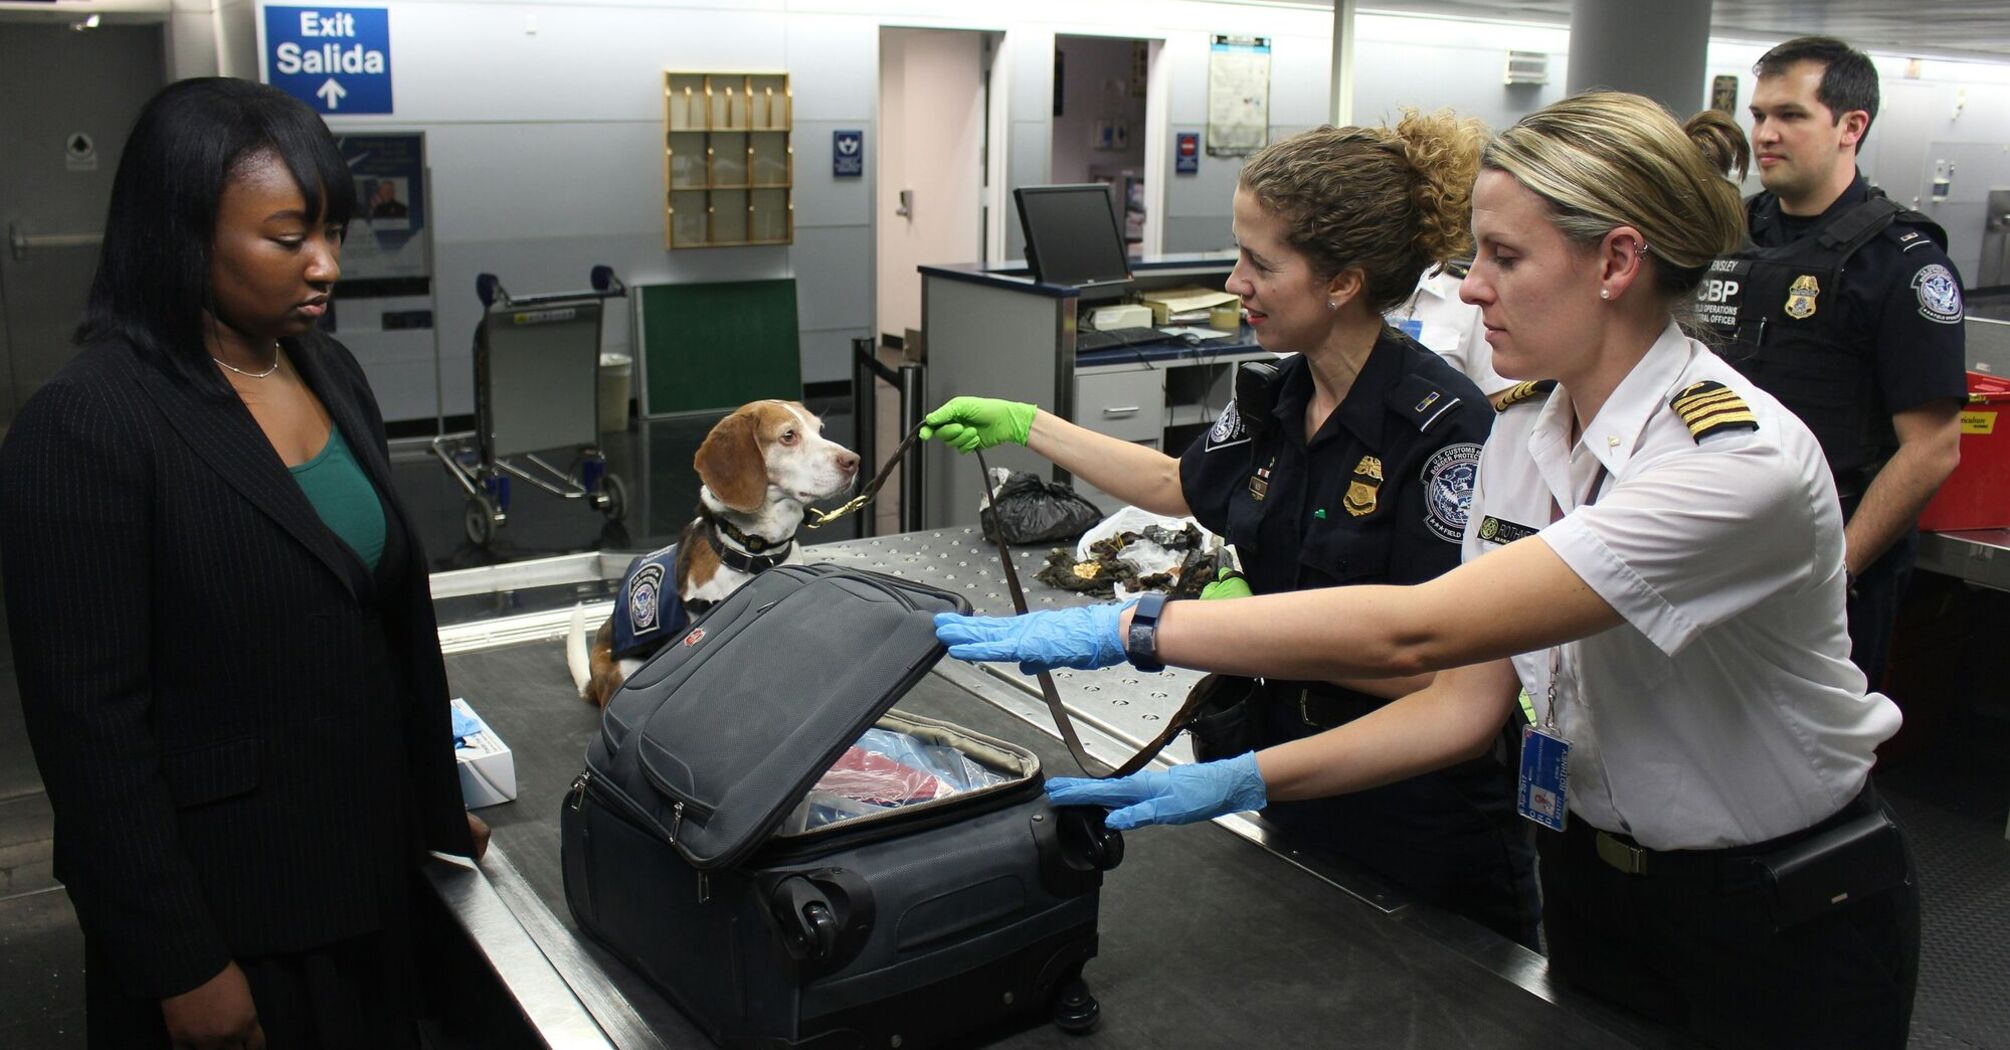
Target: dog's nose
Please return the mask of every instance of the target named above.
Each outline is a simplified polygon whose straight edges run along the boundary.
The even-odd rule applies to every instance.
[[[839,454],[837,458],[837,465],[841,472],[848,475],[856,474],[860,465],[860,457],[855,453],[846,451]]]

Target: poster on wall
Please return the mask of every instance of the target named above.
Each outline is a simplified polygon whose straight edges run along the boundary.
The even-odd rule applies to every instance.
[[[342,262],[344,280],[419,277],[430,276],[429,239],[424,235],[427,222],[423,138],[421,133],[381,133],[337,136],[337,140],[355,185],[359,205],[345,241]]]
[[[1212,156],[1233,156],[1250,154],[1266,144],[1268,127],[1268,85],[1272,45],[1269,37],[1217,34],[1211,37],[1206,150]]]

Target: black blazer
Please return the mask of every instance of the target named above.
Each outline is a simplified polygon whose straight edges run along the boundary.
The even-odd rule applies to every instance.
[[[288,344],[290,358],[346,437],[386,509],[387,549],[375,575],[325,526],[243,404],[142,359],[122,342],[88,346],[21,409],[0,452],[0,565],[26,726],[56,819],[55,864],[85,929],[128,994],[156,999],[194,988],[235,958],[298,950],[373,931],[396,915],[389,894],[429,848],[466,855],[471,849],[452,751],[447,689],[423,558],[392,485],[382,420],[359,365],[342,345],[314,334]]]

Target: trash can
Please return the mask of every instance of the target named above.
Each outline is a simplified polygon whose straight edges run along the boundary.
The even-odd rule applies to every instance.
[[[603,353],[600,357],[600,366],[598,374],[598,412],[599,428],[603,431],[618,431],[627,429],[632,385],[633,361],[629,354]]]

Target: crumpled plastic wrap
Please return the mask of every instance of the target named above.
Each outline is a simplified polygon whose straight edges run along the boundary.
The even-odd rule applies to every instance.
[[[867,731],[821,777],[779,829],[782,834],[796,833],[904,806],[944,798],[1004,782],[1009,776],[986,768],[952,747],[929,743],[905,733],[876,728]]]

